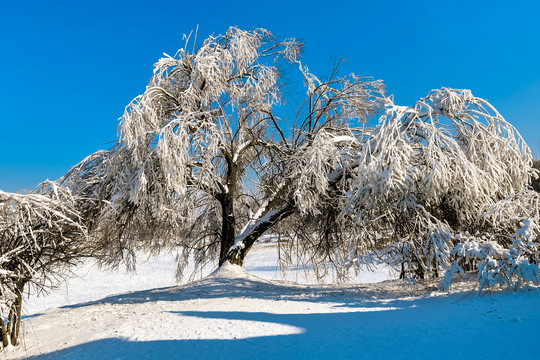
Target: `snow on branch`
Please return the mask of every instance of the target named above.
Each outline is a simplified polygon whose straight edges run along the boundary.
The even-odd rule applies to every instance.
[[[429,271],[446,271],[452,263],[452,250],[462,234],[499,234],[507,242],[519,221],[531,216],[537,216],[538,210],[524,204],[529,201],[517,195],[525,191],[533,174],[531,153],[519,134],[487,101],[473,96],[470,91],[443,88],[432,92],[411,107],[395,106],[391,99],[387,99],[387,111],[354,156],[358,166],[350,193],[350,204],[346,216],[353,217],[359,226],[366,227],[367,231],[377,235],[372,244],[386,261],[402,267],[403,274],[408,271],[422,277]],[[503,220],[502,209],[508,209]],[[507,222],[512,218],[513,224]]]
[[[246,31],[231,27],[226,34],[208,38],[196,51],[190,52],[187,47],[178,51],[175,57],[167,56],[155,63],[154,74],[144,94],[140,95],[128,106],[120,124],[121,143],[133,151],[135,166],[142,170],[148,162],[158,163],[157,173],[142,172],[136,191],[144,193],[146,185],[164,181],[165,188],[178,193],[184,193],[187,187],[195,187],[199,184],[206,184],[198,190],[218,193],[224,188],[221,174],[215,172],[215,158],[223,156],[233,157],[233,149],[229,146],[232,134],[236,130],[240,141],[250,142],[250,133],[245,130],[256,125],[252,122],[265,115],[278,100],[278,73],[273,64],[266,61],[266,57],[281,57],[288,61],[294,61],[300,50],[300,44],[291,38],[280,42],[264,29]],[[146,195],[134,195],[134,201]],[[230,113],[238,113],[235,120]]]
[[[62,275],[64,271],[83,257],[92,255],[92,247],[87,238],[87,230],[77,209],[76,200],[67,188],[58,186],[55,182],[46,181],[34,192],[26,194],[17,194],[0,192],[0,255],[0,315],[2,331],[0,335],[0,346],[15,345],[18,337],[20,320],[20,309],[22,301],[22,293],[26,284],[32,283],[39,292],[48,285],[53,285]]]

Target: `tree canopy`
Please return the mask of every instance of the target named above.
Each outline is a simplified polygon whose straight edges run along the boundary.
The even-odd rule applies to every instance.
[[[120,141],[114,149],[92,155],[72,170],[65,180],[76,192],[110,202],[100,210],[100,223],[110,218],[117,219],[111,225],[119,229],[106,229],[107,243],[111,243],[109,234],[114,233],[118,249],[125,248],[124,241],[150,248],[168,245],[183,247],[186,261],[191,251],[200,259],[219,255],[220,264],[226,260],[241,264],[245,253],[257,239],[279,221],[298,211],[315,213],[321,197],[340,179],[335,167],[356,142],[356,134],[363,130],[352,128],[382,107],[383,83],[351,74],[340,77],[335,71],[327,80],[321,81],[298,61],[301,44],[293,39],[278,40],[266,30],[243,31],[232,27],[225,35],[208,38],[195,52],[189,52],[187,43],[174,57],[167,56],[158,61],[147,89],[128,106],[120,124]],[[293,119],[280,119],[274,110],[280,103],[284,81],[278,68],[293,63],[307,84],[306,99],[296,110]]]
[[[210,261],[242,263],[247,252],[264,233],[280,239],[281,260],[311,263],[320,275],[330,266],[338,272],[371,261],[368,253],[402,269],[402,276],[408,278],[446,274],[492,259],[463,252],[463,241],[474,241],[479,247],[498,244],[511,253],[498,252],[494,259],[515,261],[516,250],[511,248],[517,233],[532,232],[528,238],[537,245],[538,194],[530,191],[528,183],[534,176],[531,152],[517,131],[486,101],[466,90],[436,89],[410,107],[398,106],[385,94],[382,82],[351,74],[342,76],[336,66],[324,80],[314,75],[300,61],[301,43],[294,39],[278,39],[264,29],[246,31],[231,27],[226,34],[208,38],[198,48],[188,43],[174,55],[158,60],[146,91],[131,102],[120,121],[118,145],[108,150],[97,152],[73,168],[62,181],[77,194],[91,200],[82,205],[82,215],[91,220],[91,232],[111,262],[132,257],[135,248],[157,251],[164,248],[180,248],[179,275],[192,256],[200,266]],[[291,76],[293,68],[303,78],[305,93],[292,112],[281,112],[283,103],[294,104],[286,96],[291,85],[283,69]],[[533,271],[539,252],[521,249]],[[375,127],[369,129],[364,122],[379,112],[383,114]]]

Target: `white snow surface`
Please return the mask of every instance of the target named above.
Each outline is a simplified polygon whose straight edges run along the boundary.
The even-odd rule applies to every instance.
[[[325,359],[503,359],[539,359],[538,334],[540,322],[540,291],[511,292],[500,291],[478,294],[473,291],[474,281],[462,281],[455,285],[452,293],[438,292],[432,283],[419,284],[416,288],[405,286],[398,280],[383,280],[396,277],[394,273],[383,267],[359,275],[355,280],[363,283],[332,285],[310,284],[309,272],[289,270],[286,279],[298,282],[283,281],[277,267],[275,246],[269,245],[251,250],[244,268],[228,264],[187,285],[174,285],[174,255],[163,255],[138,266],[137,274],[101,271],[90,263],[81,267],[66,285],[48,295],[26,299],[21,346],[0,351],[0,359]]]

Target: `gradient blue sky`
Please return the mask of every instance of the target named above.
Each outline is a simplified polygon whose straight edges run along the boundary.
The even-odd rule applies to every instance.
[[[303,61],[315,74],[328,74],[334,57],[345,56],[350,61],[344,70],[383,79],[399,105],[410,105],[432,89],[441,87],[470,88],[475,95],[490,100],[521,133],[537,158],[540,154],[540,1],[530,1],[228,1],[58,1],[3,1],[0,10],[0,190],[13,191],[32,188],[45,179],[57,179],[89,153],[109,147],[107,143],[116,139],[117,122],[129,101],[143,91],[152,72],[152,66],[164,52],[172,54],[183,45],[182,36],[199,26],[199,39],[224,32],[231,25],[243,28],[264,27],[281,36],[302,38],[306,43]]]

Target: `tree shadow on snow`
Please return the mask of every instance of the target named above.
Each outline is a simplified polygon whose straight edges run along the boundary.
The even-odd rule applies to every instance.
[[[323,286],[307,286],[273,282],[248,276],[239,278],[211,277],[184,286],[134,292],[105,298],[98,301],[64,307],[75,308],[103,304],[131,304],[164,301],[179,301],[195,299],[244,298],[276,300],[276,306],[283,306],[283,300],[305,302],[306,309],[296,313],[246,312],[239,307],[230,311],[170,311],[171,316],[199,318],[202,326],[210,319],[224,319],[223,326],[237,326],[238,333],[245,335],[244,329],[255,326],[257,335],[240,339],[217,339],[207,333],[205,339],[139,341],[120,338],[107,338],[86,343],[47,354],[31,357],[31,359],[278,359],[338,359],[342,358],[375,359],[404,359],[503,358],[511,356],[515,358],[537,358],[539,354],[535,329],[540,321],[540,314],[527,311],[540,305],[539,296],[521,299],[532,302],[521,309],[520,300],[515,305],[516,311],[525,321],[503,318],[487,298],[469,297],[463,302],[463,294],[437,297],[423,296],[398,298],[408,293],[391,282],[379,285]],[[309,305],[316,302],[328,302],[332,306],[327,313],[310,312]],[[285,325],[285,329],[274,324]]]
[[[91,342],[43,355],[30,357],[37,360],[52,359],[266,359],[420,359],[488,358],[495,359],[510,357],[517,358],[535,358],[538,354],[534,331],[524,331],[528,325],[521,324],[521,330],[515,327],[516,323],[500,324],[496,317],[480,311],[479,318],[471,319],[460,315],[461,307],[443,306],[431,306],[427,303],[423,307],[413,305],[406,308],[366,308],[356,312],[340,313],[282,314],[234,311],[229,312],[203,311],[170,312],[172,315],[194,317],[203,319],[220,319],[232,321],[255,321],[260,323],[289,325],[301,329],[298,333],[285,335],[263,336],[229,340],[219,339],[136,341],[117,338],[109,338]]]
[[[397,281],[385,282],[394,284],[392,290],[382,283],[379,287],[375,284],[335,285],[304,285],[285,282],[269,281],[252,277],[250,278],[208,278],[185,285],[133,292],[110,296],[99,300],[83,303],[63,306],[62,308],[78,308],[88,306],[104,304],[130,304],[161,301],[179,301],[197,299],[236,298],[249,298],[267,300],[309,301],[314,302],[326,301],[340,303],[344,306],[363,306],[366,302],[375,301],[386,298],[393,298],[415,294],[415,291],[400,285],[404,283]]]

